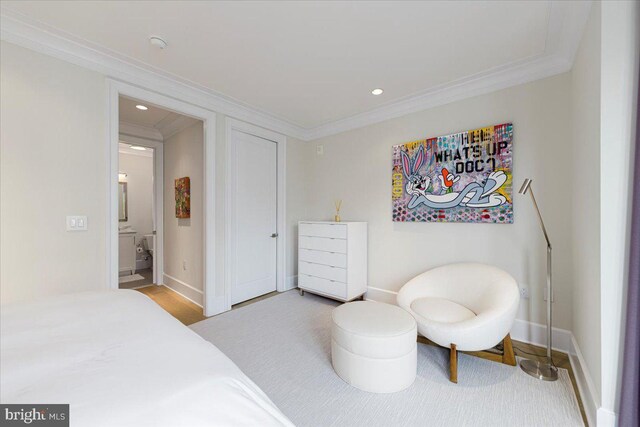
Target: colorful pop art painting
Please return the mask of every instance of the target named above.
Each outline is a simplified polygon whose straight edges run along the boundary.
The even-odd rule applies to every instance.
[[[513,127],[511,122],[497,125],[393,146],[392,167],[392,188],[393,222],[460,222],[483,223],[513,223],[512,172]]]
[[[190,218],[190,177],[184,177],[175,179],[175,208],[176,218]]]

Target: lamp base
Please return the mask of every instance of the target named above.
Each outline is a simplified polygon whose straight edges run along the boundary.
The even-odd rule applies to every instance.
[[[550,381],[556,381],[558,378],[558,371],[556,367],[548,363],[525,359],[520,362],[520,366],[523,371],[532,376],[541,380]]]

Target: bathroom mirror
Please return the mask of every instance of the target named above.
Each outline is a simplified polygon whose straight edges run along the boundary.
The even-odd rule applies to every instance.
[[[128,221],[127,195],[127,182],[119,182],[119,200],[118,204],[119,218],[119,222],[124,222]]]

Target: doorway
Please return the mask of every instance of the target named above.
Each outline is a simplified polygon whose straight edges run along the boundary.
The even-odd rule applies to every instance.
[[[201,120],[185,116],[139,99],[122,96],[118,99],[119,107],[119,128],[118,201],[119,227],[118,264],[120,289],[137,289],[149,295],[157,295],[160,290],[141,289],[146,285],[157,285],[165,288],[162,292],[175,292],[174,299],[181,305],[191,302],[198,307],[201,315],[204,301],[204,267],[203,262],[204,230],[204,128]]]
[[[145,142],[141,145],[134,142],[130,143],[124,142],[129,138],[124,134],[119,145],[118,201],[118,280],[120,289],[136,289],[156,283],[157,272],[162,270],[162,262],[158,263],[158,254],[155,243],[157,226],[156,222],[156,202],[157,196],[156,185],[157,181],[155,164],[157,163],[158,151],[162,151],[162,145],[155,149]],[[163,170],[156,171],[161,175]]]
[[[215,174],[215,113],[188,103],[121,82],[109,79],[109,136],[108,140],[109,154],[108,180],[110,189],[109,194],[107,238],[108,244],[107,252],[108,288],[118,289],[119,264],[118,247],[119,233],[118,226],[119,222],[118,201],[119,192],[118,177],[118,151],[121,134],[119,115],[119,100],[121,96],[137,100],[143,105],[152,105],[189,118],[201,121],[201,128],[203,144],[200,160],[203,166],[203,172],[199,182],[202,193],[201,200],[203,210],[201,235],[203,242],[201,246],[202,268],[200,272],[203,284],[201,299],[205,317],[226,311],[226,302],[223,289],[216,296],[215,275]],[[164,248],[160,236],[156,235],[156,253]],[[161,277],[155,279],[155,283],[163,283],[165,275],[163,269],[157,274]],[[158,212],[156,232],[160,224],[159,210]],[[180,217],[183,226],[188,220]],[[187,262],[187,269],[196,267]],[[179,265],[186,265],[180,260]]]

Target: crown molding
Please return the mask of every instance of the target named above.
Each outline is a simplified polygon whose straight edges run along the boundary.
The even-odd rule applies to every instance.
[[[155,127],[162,135],[164,140],[168,139],[181,131],[195,124],[198,120],[192,118],[187,116],[181,115],[169,116],[158,123]]]
[[[122,138],[122,136],[154,141],[162,143],[169,138],[198,122],[198,120],[191,117],[172,113],[154,126],[145,126],[121,120],[119,123],[119,132]]]
[[[301,127],[223,95],[197,84],[119,54],[41,23],[2,7],[0,11],[0,39],[101,73],[108,77],[182,100],[188,98],[188,102],[217,113],[219,113],[294,137],[304,139],[306,130]]]
[[[195,83],[168,73],[55,29],[6,9],[1,9],[0,34],[1,39],[75,64],[104,74],[108,77],[179,99],[187,98],[190,103],[282,134],[306,141],[310,141],[453,102],[564,73],[571,69],[592,5],[591,1],[577,2],[551,1],[544,53],[439,86],[393,102],[369,111],[312,128],[305,128],[239,102]]]
[[[160,130],[152,127],[144,126],[124,121],[119,121],[119,131],[120,135],[130,136],[132,137],[155,141],[158,142],[163,142],[163,135]]]
[[[436,87],[363,113],[315,127],[307,130],[306,140],[313,140],[337,134],[431,108],[545,78],[570,71],[583,34],[592,4],[591,1],[578,2],[552,1],[549,13],[545,50],[543,54],[515,62]]]
[[[439,106],[504,89],[570,71],[571,65],[565,58],[558,56],[540,56],[535,59],[524,61],[520,64],[512,64],[437,87],[422,93],[378,108],[373,110],[313,128],[307,132],[307,140],[313,140],[352,130]]]

